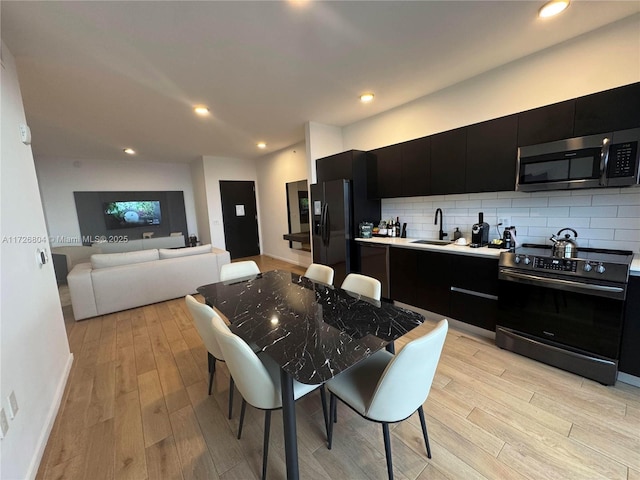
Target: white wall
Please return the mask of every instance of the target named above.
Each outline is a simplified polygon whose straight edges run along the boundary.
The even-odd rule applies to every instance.
[[[316,183],[317,177],[316,178],[315,160],[327,156],[345,151],[342,133],[342,128],[310,121],[305,124],[305,136],[308,171],[306,178],[309,178],[309,184]]]
[[[7,435],[0,443],[0,478],[8,479],[34,478],[60,402],[72,360],[68,345],[52,262],[40,266],[36,261],[36,248],[50,250],[31,148],[21,143],[18,134],[18,124],[26,123],[14,58],[2,44],[3,65],[0,78],[2,119],[1,128],[0,201],[2,242],[0,248],[1,275],[0,340],[0,405],[8,413],[7,395],[14,391],[20,408],[10,425]]]
[[[80,237],[80,231],[73,192],[78,191],[183,191],[186,211],[188,234],[198,234],[190,165],[181,163],[145,162],[130,161],[112,162],[105,162],[98,160],[77,160],[53,158],[37,158],[36,167],[49,232],[53,246],[74,243],[63,241],[67,238],[75,239]]]
[[[211,243],[216,247],[226,249],[222,212],[219,180],[252,181],[256,182],[256,197],[258,216],[259,235],[262,253],[263,236],[261,232],[260,196],[259,187],[257,181],[255,161],[249,160],[219,157],[205,156],[202,159],[205,187],[206,185],[206,203],[209,223]]]
[[[512,63],[384,113],[347,126],[343,128],[344,150],[356,149],[369,150],[553,103],[640,81],[640,18],[639,14]]]
[[[640,81],[640,14],[507,65],[397,108],[343,128],[344,149],[369,150],[584,95]],[[640,252],[640,189],[605,189],[573,192],[527,193],[509,192],[388,199],[382,200],[382,218],[400,216],[400,221],[408,223],[408,236],[415,238],[437,238],[437,229],[433,223],[435,208],[444,208],[445,229],[451,235],[456,226],[466,235],[470,236],[471,225],[477,221],[479,211],[483,211],[487,222],[495,226],[497,216],[510,216],[522,240],[533,242],[548,242],[549,236],[564,227],[573,227],[579,232],[579,245],[628,249]],[[493,226],[490,234],[498,236]]]
[[[207,203],[207,190],[204,173],[204,167],[203,158],[191,162],[191,174],[193,187],[195,211],[198,237],[202,244],[207,244],[211,243],[211,234],[209,222],[209,215]]]
[[[264,157],[259,158],[256,163],[259,192],[259,206],[262,234],[262,250],[264,254],[283,260],[306,267],[311,263],[311,253],[289,248],[289,242],[282,239],[282,235],[288,233],[288,225],[286,195],[286,183],[307,179],[307,161],[305,147],[306,143],[302,142]]]

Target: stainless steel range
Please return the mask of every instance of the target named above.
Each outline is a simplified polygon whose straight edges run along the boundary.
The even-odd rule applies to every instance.
[[[550,246],[525,244],[514,252],[502,252],[499,263],[499,307],[496,331],[496,344],[501,347],[608,385],[615,384],[628,280],[633,253],[629,251],[582,248],[571,258],[554,258]]]

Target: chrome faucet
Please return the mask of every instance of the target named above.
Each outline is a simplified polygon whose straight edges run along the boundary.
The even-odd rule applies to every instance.
[[[444,232],[443,231],[442,227],[443,223],[443,213],[441,209],[442,208],[438,208],[435,213],[435,217],[434,224],[437,225],[438,223],[438,212],[440,215],[440,223],[439,236],[439,240],[443,240],[448,234]]]

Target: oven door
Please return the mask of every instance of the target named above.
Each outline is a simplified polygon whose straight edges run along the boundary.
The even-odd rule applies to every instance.
[[[609,285],[593,285],[561,279],[532,275],[500,269],[498,324],[507,328],[530,335],[539,339],[612,359],[618,358],[623,318],[625,289],[619,286]]]

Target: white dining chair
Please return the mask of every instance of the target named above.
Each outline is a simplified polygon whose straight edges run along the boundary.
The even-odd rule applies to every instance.
[[[245,260],[247,261],[234,262],[223,265],[220,270],[220,281],[227,281],[250,276],[260,274],[260,269],[254,261],[250,260]]]
[[[213,380],[216,368],[216,361],[225,361],[222,349],[220,347],[216,338],[218,332],[213,328],[212,317],[220,318],[216,311],[207,305],[199,302],[192,295],[186,295],[185,300],[197,330],[207,350],[208,356],[209,381],[208,394],[211,395]],[[232,375],[230,375],[228,416],[230,420],[232,415],[234,380]],[[220,319],[223,326],[228,330],[226,324]]]
[[[230,371],[243,398],[238,434],[238,440],[241,436],[247,402],[254,407],[265,411],[265,420],[263,446],[262,480],[266,479],[269,436],[270,431],[271,411],[282,407],[282,400],[280,384],[280,367],[267,355],[258,355],[251,349],[247,343],[228,329],[220,317],[213,317],[212,322],[214,327],[217,331],[217,337]],[[303,384],[294,380],[293,385],[294,400],[298,399],[319,388],[320,388],[325,424],[328,430],[328,421],[324,386]]]
[[[348,291],[377,300],[381,300],[381,282],[374,278],[360,274],[355,273],[351,273],[346,276],[340,288]]]
[[[312,263],[307,269],[304,276],[314,281],[323,283],[329,285],[333,285],[334,272],[333,268],[325,265],[320,264]]]
[[[382,424],[388,474],[389,480],[393,479],[391,448],[388,424],[403,421],[418,411],[428,458],[432,458],[422,404],[427,400],[448,330],[448,323],[445,318],[439,322],[433,330],[409,343],[396,355],[382,350],[338,375],[325,384],[330,393],[330,415],[335,417],[336,397],[363,417]],[[333,420],[328,424],[328,449],[332,448]]]

